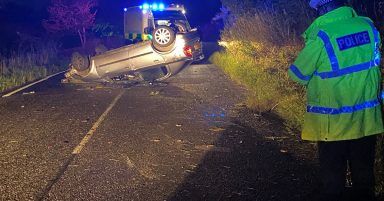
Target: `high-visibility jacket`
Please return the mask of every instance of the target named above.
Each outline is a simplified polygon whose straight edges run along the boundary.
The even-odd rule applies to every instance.
[[[381,54],[379,50],[380,42],[380,35],[370,19],[358,16],[351,7],[341,7],[316,19],[303,35],[306,45],[290,68],[288,73],[293,80],[307,87],[307,109],[302,134],[303,140],[316,141],[336,141],[357,139],[367,136],[384,133],[380,100],[381,82],[381,73],[379,67]]]

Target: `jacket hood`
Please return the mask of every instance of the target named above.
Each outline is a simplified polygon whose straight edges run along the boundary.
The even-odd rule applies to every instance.
[[[338,21],[356,17],[358,16],[356,12],[353,8],[347,6],[343,6],[317,18],[302,35],[306,42],[309,39],[313,39],[317,37],[317,35],[320,26],[324,25]]]

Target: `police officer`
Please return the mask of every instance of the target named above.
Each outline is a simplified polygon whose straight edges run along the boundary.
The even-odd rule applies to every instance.
[[[302,139],[318,142],[320,164],[323,187],[324,200],[342,200],[345,186],[347,162],[351,165],[353,200],[364,201],[374,200],[374,176],[373,172],[376,136],[384,132],[379,94],[381,89],[381,73],[379,68],[380,60],[380,35],[370,19],[365,17],[358,16],[352,8],[345,6],[341,0],[310,0],[310,6],[318,11],[320,15],[306,31],[303,35],[306,44],[294,63],[289,69],[289,75],[295,81],[307,87],[307,109],[302,134]]]

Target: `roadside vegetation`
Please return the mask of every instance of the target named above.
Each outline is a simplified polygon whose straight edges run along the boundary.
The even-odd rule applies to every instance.
[[[288,68],[304,45],[300,35],[315,18],[315,13],[309,9],[306,0],[291,1],[287,3],[281,0],[270,1],[254,0],[246,0],[241,2],[234,0],[222,0],[223,5],[222,12],[215,18],[223,20],[224,24],[220,44],[225,47],[223,51],[215,53],[211,58],[212,62],[223,69],[232,79],[247,87],[250,91],[247,101],[248,107],[259,112],[272,112],[278,115],[283,119],[288,132],[297,136],[302,126],[306,103],[305,88],[294,83],[288,78],[287,72]],[[362,14],[370,13],[382,32],[384,28],[381,18],[383,10],[380,6],[384,5],[384,1],[372,1],[376,3],[361,3],[361,1],[349,1]],[[384,184],[383,137],[379,137],[378,144],[376,166],[377,194],[384,195]]]
[[[47,9],[48,19],[41,21],[41,27],[34,27],[24,28],[22,33],[16,29],[9,31],[8,35],[11,35],[10,41],[4,45],[0,46],[0,93],[57,72],[67,69],[69,62],[70,52],[76,51],[89,53],[95,51],[95,47],[98,43],[100,32],[104,33],[111,33],[112,29],[110,27],[99,27],[95,22],[97,1],[93,0],[68,1],[54,0],[50,0],[50,5]],[[79,41],[70,37],[77,34]],[[108,39],[114,34],[110,34],[102,37]],[[4,2],[5,8],[9,2]],[[91,31],[92,26],[96,29],[92,29],[93,33]]]
[[[47,75],[58,71],[63,68],[60,64],[60,60],[58,56],[58,51],[57,47],[55,43],[46,43],[36,46],[33,44],[29,44],[28,47],[23,46],[14,51],[8,53],[0,54],[0,92],[8,90],[16,86],[19,86],[25,83],[30,82],[43,77],[47,76]]]

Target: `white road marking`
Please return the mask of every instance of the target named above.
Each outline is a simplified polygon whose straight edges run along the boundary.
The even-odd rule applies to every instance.
[[[104,113],[103,113],[92,127],[85,136],[77,147],[73,150],[72,154],[76,155],[81,153],[82,150],[89,141],[95,132],[101,124],[105,119],[109,113],[113,108],[124,93],[124,91],[122,91],[111,103]]]
[[[36,84],[40,83],[49,79],[65,72],[67,71],[61,71],[61,72],[54,74],[42,79],[27,85],[23,87],[13,91],[9,93],[2,96],[3,98],[11,96],[15,94],[32,86]]]

